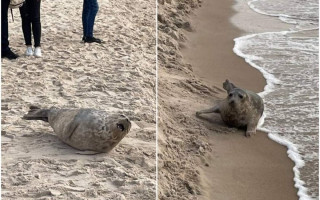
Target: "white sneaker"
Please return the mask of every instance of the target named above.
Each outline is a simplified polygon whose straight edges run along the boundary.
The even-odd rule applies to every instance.
[[[38,57],[42,57],[41,48],[40,47],[36,47],[34,52],[34,56]]]
[[[25,52],[26,56],[32,56],[34,53],[32,47],[27,47],[26,54]]]

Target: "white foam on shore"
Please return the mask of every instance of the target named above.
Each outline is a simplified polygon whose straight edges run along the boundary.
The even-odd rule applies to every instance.
[[[235,43],[233,50],[235,54],[245,59],[245,61],[251,65],[253,67],[259,70],[263,75],[266,80],[267,84],[264,88],[264,91],[258,94],[262,97],[274,90],[274,86],[281,83],[282,82],[273,75],[267,72],[266,70],[259,66],[254,63],[253,60],[262,60],[262,58],[258,58],[257,56],[247,55],[249,54],[244,54],[240,49],[241,46],[246,45],[246,40],[250,38],[254,37],[258,35],[269,34],[276,33],[280,33],[278,32],[266,32],[268,33],[254,34],[248,35],[237,38],[234,39]],[[283,31],[282,34],[286,34],[294,31]]]
[[[253,1],[249,1],[248,4],[251,9],[260,14],[271,16],[276,17],[282,18],[280,17],[285,18],[290,18],[291,16],[283,14],[269,14],[265,12],[264,12],[256,7],[253,3],[258,1],[260,0],[251,0]]]
[[[263,11],[259,9],[255,6],[254,5],[253,3],[258,1],[260,0],[251,0],[253,1],[249,1],[248,4],[251,9],[260,14],[271,16],[275,17],[279,17],[279,18],[281,17],[290,18],[291,16],[283,14],[270,14]]]
[[[276,12],[272,13],[268,13],[260,9],[256,6],[254,5],[255,3],[261,1],[259,0],[251,0],[253,1],[248,1],[247,3],[250,9],[260,14],[273,17],[276,17],[281,21],[286,23],[295,25],[297,29],[304,30],[314,30],[318,29],[319,24],[313,20],[319,21],[312,17],[303,17],[302,15],[296,16],[295,17],[296,13],[292,13],[292,10],[291,12],[288,16],[288,14],[282,14],[277,12],[283,12],[283,10]],[[309,20],[314,21],[313,23],[309,24],[308,22]],[[314,11],[308,11],[311,13]]]
[[[293,169],[294,173],[294,178],[295,186],[298,190],[298,195],[300,200],[313,200],[307,193],[308,189],[304,186],[305,182],[300,179],[300,173],[299,169],[304,166],[305,162],[303,161],[296,145],[285,139],[279,136],[275,133],[271,133],[271,131],[261,127],[263,124],[266,115],[264,114],[259,121],[258,130],[260,130],[268,133],[268,137],[278,143],[287,147],[288,149],[287,153],[289,158],[296,164]],[[240,50],[242,46],[246,46],[246,40],[255,36],[263,34],[270,34],[274,33],[281,34],[285,34],[297,32],[298,31],[284,31],[280,32],[268,32],[264,33],[247,35],[242,37],[236,38],[234,39],[235,45],[233,49],[234,53],[243,58],[244,58],[247,63],[261,72],[266,80],[267,84],[262,92],[258,94],[263,97],[274,90],[275,85],[280,84],[278,83],[282,82],[273,75],[269,73],[264,69],[253,62],[255,60],[261,60],[263,59],[256,56],[249,55],[244,53]]]

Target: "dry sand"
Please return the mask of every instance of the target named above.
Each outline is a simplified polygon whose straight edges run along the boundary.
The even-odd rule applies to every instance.
[[[83,0],[66,2],[54,1],[43,1],[41,10],[42,14],[42,58],[27,57],[23,56],[25,49],[21,26],[20,16],[18,10],[14,10],[15,21],[9,20],[10,47],[22,57],[14,61],[2,59],[2,133],[1,137],[2,161],[2,199],[154,199],[156,190],[155,91],[156,58],[155,53],[155,2],[138,0],[100,1],[100,9],[96,18],[95,35],[104,40],[105,44],[87,44],[81,43],[82,33],[81,16]],[[28,105],[38,105],[42,107],[94,108],[101,109],[111,112],[119,112],[128,116],[133,122],[133,128],[114,150],[108,154],[86,155],[78,155],[78,151],[63,143],[54,135],[53,131],[46,123],[38,121],[25,121],[20,118],[28,109]]]
[[[265,82],[261,74],[246,63],[232,52],[234,44],[233,39],[245,33],[230,24],[229,18],[236,13],[232,9],[233,1],[225,1],[207,0],[193,13],[190,5],[200,5],[192,1],[183,1],[179,3],[174,1],[165,1],[164,5],[160,5],[160,17],[164,22],[160,23],[159,56],[159,74],[160,130],[160,159],[163,164],[159,166],[160,182],[160,199],[213,199],[218,200],[231,199],[298,199],[293,180],[293,162],[287,157],[286,148],[268,139],[267,135],[261,132],[249,139],[244,137],[244,131],[226,127],[218,115],[207,115],[206,120],[196,118],[194,114],[198,110],[210,107],[218,100],[225,98],[226,94],[222,89],[222,83],[227,77],[239,86],[258,92],[263,90]],[[178,20],[191,23],[191,29],[189,26],[180,28],[174,25]],[[167,16],[173,16],[171,20]]]
[[[193,105],[197,100],[201,96],[208,98],[213,96],[220,90],[217,88],[209,88],[199,82],[193,74],[191,66],[187,65],[182,61],[179,49],[183,46],[185,39],[183,29],[190,30],[190,24],[186,15],[199,5],[198,1],[179,0],[175,1],[167,0],[159,0],[158,19],[159,34],[158,43],[158,82],[159,80],[158,90],[159,106],[158,143],[159,147],[158,164],[159,183],[158,188],[159,199],[196,199],[201,192],[199,185],[200,180],[198,163],[198,159],[203,156],[206,151],[210,151],[211,148],[204,138],[210,132],[200,125],[194,115],[197,105]]]

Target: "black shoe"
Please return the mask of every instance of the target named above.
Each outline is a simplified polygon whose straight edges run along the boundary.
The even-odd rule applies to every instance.
[[[99,39],[94,37],[83,37],[82,40],[83,42],[88,43],[95,43],[93,42],[98,43],[100,43],[98,44],[102,43],[102,40]]]
[[[2,52],[1,57],[2,58],[8,58],[10,60],[15,59],[19,57],[18,55],[14,53],[9,49],[10,50],[8,50],[4,52]]]

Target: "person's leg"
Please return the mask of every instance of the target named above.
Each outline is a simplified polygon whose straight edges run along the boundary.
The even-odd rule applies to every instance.
[[[8,11],[10,0],[1,0],[1,58],[15,59],[19,56],[11,51],[9,47],[9,43],[8,22]]]
[[[8,51],[9,49],[8,31],[8,9],[10,1],[11,0],[1,0],[1,34],[1,49],[2,53]]]
[[[23,6],[19,8],[20,12],[20,14],[22,21],[22,28],[25,41],[25,45],[30,46],[32,46],[31,29],[30,12],[31,14],[30,5],[31,1],[26,1]]]
[[[85,37],[88,37],[88,21],[90,13],[90,0],[84,0],[83,3],[82,21],[83,27],[83,36],[84,38],[82,39],[85,39]]]
[[[95,18],[99,9],[98,3],[97,0],[89,0],[90,6],[90,14],[88,20],[88,37],[93,37],[93,30],[94,26]]]
[[[41,46],[40,41],[41,43],[41,29],[40,12],[40,8],[41,0],[32,0],[32,2],[30,6],[31,16],[32,29],[34,38],[35,47],[39,47]]]
[[[90,10],[88,20],[88,24],[87,28],[88,28],[87,34],[84,40],[84,42],[91,43],[95,42],[98,43],[102,43],[102,41],[100,39],[93,37],[93,29],[96,15],[99,9],[98,3],[97,0],[87,0],[88,4],[89,4],[89,8]]]

